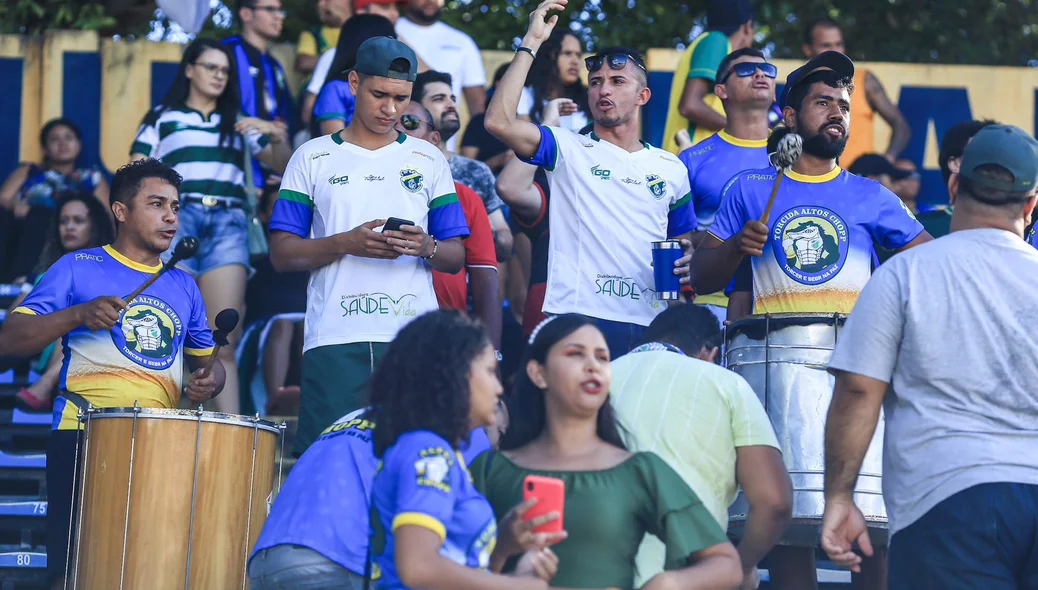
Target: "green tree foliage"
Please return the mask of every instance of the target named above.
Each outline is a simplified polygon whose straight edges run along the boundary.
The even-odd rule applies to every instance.
[[[1038,0],[753,0],[758,24],[758,43],[770,50],[775,57],[799,57],[804,23],[818,17],[827,16],[841,23],[852,58],[876,61],[924,63],[964,63],[988,65],[1038,65]],[[580,34],[589,49],[611,45],[624,45],[640,49],[652,47],[680,47],[704,28],[707,0],[572,0],[561,21]],[[482,49],[511,49],[514,38],[523,34],[530,13],[538,3],[534,0],[449,0],[445,20],[469,32]]]
[[[844,31],[849,53],[855,59],[898,62],[1038,66],[1038,0],[753,0],[758,24],[758,43],[776,57],[799,57],[804,23],[824,15],[839,21]],[[643,50],[652,47],[681,47],[704,29],[707,0],[572,0],[560,23],[574,30],[590,50],[610,45],[624,45]],[[154,0],[0,0],[0,33],[37,34],[49,28],[95,29],[103,34],[142,35],[153,29]],[[529,13],[538,3],[534,0],[447,0],[444,20],[470,33],[482,49],[510,49],[526,29]],[[281,0],[288,13],[283,38],[293,42],[305,28],[319,24],[315,8],[316,0]],[[234,29],[226,17],[207,24],[205,34],[226,35]],[[223,4],[234,10],[238,0],[226,0]]]

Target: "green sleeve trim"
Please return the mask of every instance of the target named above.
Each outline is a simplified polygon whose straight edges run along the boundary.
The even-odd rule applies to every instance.
[[[454,203],[458,203],[459,201],[456,193],[449,193],[433,199],[429,204],[429,210],[435,209]]]
[[[692,197],[691,192],[687,193],[677,201],[670,206],[669,210],[673,211],[687,204],[691,201]]]
[[[140,153],[146,156],[150,156],[153,149],[151,145],[140,141],[134,141],[131,147],[130,154]]]
[[[727,36],[718,31],[713,31],[700,41],[693,50],[690,61],[688,78],[705,78],[711,82],[715,81],[718,67],[730,50],[730,44]]]
[[[304,193],[287,189],[281,189],[278,194],[278,199],[299,203],[311,208],[313,207],[312,199]]]

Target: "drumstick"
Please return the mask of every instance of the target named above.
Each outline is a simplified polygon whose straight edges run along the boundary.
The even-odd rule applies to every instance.
[[[181,261],[193,257],[198,250],[199,242],[196,237],[188,236],[181,239],[176,245],[169,261],[162,265],[162,267],[150,277],[139,287],[123,300],[128,303],[138,296],[148,287],[152,284],[167,271]]]
[[[213,337],[216,344],[213,351],[209,356],[203,368],[202,378],[208,377],[219,352],[222,347],[228,345],[227,337],[235,328],[239,321],[239,315],[238,311],[232,308],[227,308],[218,313],[214,321],[216,329],[213,333]]]
[[[772,162],[777,169],[777,175],[766,206],[760,219],[760,223],[767,225],[772,207],[780,185],[786,170],[790,169],[801,155],[803,148],[802,138],[794,132],[790,131],[780,139],[775,153],[771,155]]]

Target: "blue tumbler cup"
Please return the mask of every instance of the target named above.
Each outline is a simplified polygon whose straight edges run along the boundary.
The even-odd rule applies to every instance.
[[[662,241],[652,242],[652,252],[655,286],[657,299],[666,301],[679,300],[680,296],[680,277],[674,274],[675,262],[685,254],[679,240],[666,240]]]

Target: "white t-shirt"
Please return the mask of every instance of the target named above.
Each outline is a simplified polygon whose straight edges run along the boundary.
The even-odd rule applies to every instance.
[[[334,60],[336,52],[334,47],[324,51],[319,58],[306,89],[307,92],[315,95],[319,95],[321,89],[329,74],[329,71]]]
[[[452,75],[452,89],[458,101],[464,100],[462,89],[466,87],[485,86],[487,81],[481,54],[473,39],[463,32],[440,21],[428,26],[420,26],[401,16],[394,27],[401,39],[415,51],[420,60],[432,70]],[[457,134],[446,143],[449,151],[456,151]]]
[[[578,313],[601,319],[647,326],[667,303],[656,300],[651,243],[686,233],[696,228],[686,167],[673,154],[643,143],[644,148],[632,153],[593,135],[583,136],[561,128],[541,126],[541,141],[537,152],[529,162],[546,168],[552,196],[549,202],[551,224],[548,276],[543,311],[551,314]]]
[[[396,217],[411,221],[441,241],[470,234],[456,194],[448,163],[436,145],[400,134],[396,142],[374,151],[341,141],[338,133],[311,139],[293,154],[286,170],[270,224],[271,231],[284,231],[314,240],[349,231],[365,222]],[[389,342],[407,322],[438,307],[433,287],[431,268],[420,258],[405,255],[393,260],[348,256],[312,271],[308,287],[303,351],[322,346],[360,342]]]
[[[578,132],[588,125],[591,121],[585,112],[578,111],[575,113],[560,117],[560,127],[574,132]],[[517,108],[517,115],[530,117],[534,106],[534,97],[533,90],[529,87],[524,87],[520,97],[519,104]]]
[[[830,369],[855,373],[891,384],[884,399],[885,427],[882,486],[892,538],[948,497],[982,483],[1011,482],[1038,485],[1038,333],[1034,324],[1038,309],[1038,251],[1014,234],[998,229],[975,229],[955,232],[896,255],[877,269],[858,298],[830,359]]]

